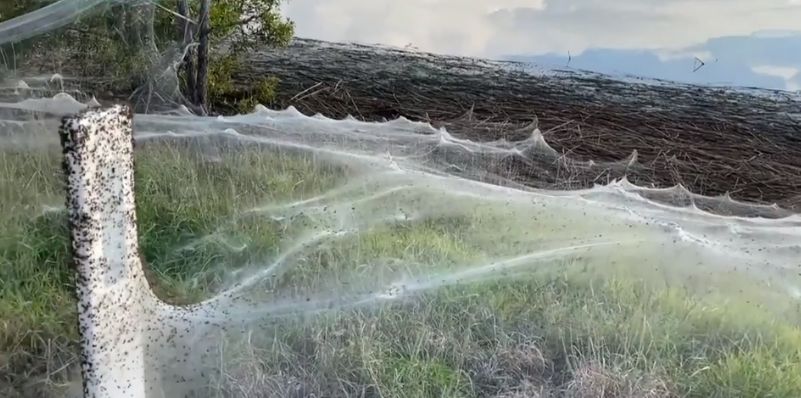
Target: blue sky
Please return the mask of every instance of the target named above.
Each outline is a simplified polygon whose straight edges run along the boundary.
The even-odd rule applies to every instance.
[[[634,75],[671,80],[689,83],[756,87],[794,91],[801,90],[801,33],[782,32],[781,35],[774,33],[762,33],[746,36],[729,36],[710,39],[704,43],[674,52],[646,50],[625,50],[601,48],[589,49],[576,56],[552,53],[541,55],[511,55],[502,58],[527,62],[548,67],[584,69],[614,75]]]
[[[801,91],[801,0],[451,0],[288,0],[283,9],[284,13],[295,21],[297,36],[336,41],[350,41],[412,47],[431,52],[505,59],[521,59],[548,66],[564,67],[571,53],[571,67],[615,74],[629,74],[696,83],[725,84]],[[706,65],[693,73],[695,57],[702,59]]]

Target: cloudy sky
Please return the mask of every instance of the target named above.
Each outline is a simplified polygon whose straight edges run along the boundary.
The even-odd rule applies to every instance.
[[[284,13],[296,22],[297,36],[335,41],[351,41],[415,47],[424,51],[505,59],[512,57],[537,63],[560,64],[571,54],[571,66],[611,73],[627,73],[695,82],[728,83],[796,90],[801,88],[801,0],[288,0],[283,9]],[[692,72],[695,55],[708,64],[696,72]],[[791,57],[784,55],[787,49],[797,54]],[[683,70],[670,72],[677,67]]]

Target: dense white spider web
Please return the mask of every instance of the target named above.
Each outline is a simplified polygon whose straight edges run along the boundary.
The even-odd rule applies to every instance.
[[[191,163],[202,177],[205,165],[226,162],[238,153],[275,157],[289,169],[297,163],[325,175],[310,191],[274,196],[266,189],[263,197],[238,206],[210,233],[190,237],[171,249],[176,257],[214,249],[231,255],[203,268],[221,278],[186,320],[194,332],[175,348],[148,353],[158,372],[179,374],[190,380],[219,365],[219,335],[224,330],[269,335],[276,320],[309,319],[312,315],[374,310],[388,303],[415,299],[419,294],[453,286],[492,280],[521,280],[538,273],[566,269],[588,269],[594,274],[621,271],[645,279],[672,283],[700,293],[710,290],[727,291],[729,281],[740,277],[762,291],[766,300],[791,301],[799,298],[798,262],[801,257],[801,217],[774,207],[743,204],[725,197],[709,198],[688,193],[684,188],[652,189],[633,186],[624,180],[586,190],[554,191],[527,188],[486,171],[488,165],[512,158],[547,164],[558,157],[533,126],[529,140],[480,143],[452,137],[447,131],[402,119],[378,123],[305,116],[293,109],[275,110],[259,107],[252,113],[226,117],[200,117],[179,106],[169,112],[136,114],[133,122],[138,152],[145,154],[169,148],[198,156],[204,162]],[[82,110],[88,105],[65,93],[41,95],[52,79],[15,75],[2,82],[4,96],[0,102],[0,150],[9,153],[59,153],[56,131],[59,117]],[[102,1],[63,1],[18,19],[0,24],[0,45],[48,32]],[[431,249],[388,248],[419,228],[426,231],[425,239],[443,241],[420,245]],[[272,250],[257,251],[259,227],[276,231]],[[41,208],[62,211],[64,202],[43,193]],[[724,209],[727,216],[701,211],[695,204],[703,202],[706,208]],[[278,166],[268,171],[290,179],[298,176]],[[247,260],[230,260],[236,253],[256,250]],[[249,173],[246,162],[239,162],[233,173]],[[185,354],[191,357],[192,366],[184,365]],[[300,185],[308,182],[292,180],[284,183]],[[176,387],[165,381],[164,389]]]

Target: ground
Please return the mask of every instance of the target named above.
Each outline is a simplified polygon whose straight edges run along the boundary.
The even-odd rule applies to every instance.
[[[251,337],[248,343],[227,348],[225,366],[210,378],[209,389],[224,396],[523,397],[801,397],[801,311],[795,309],[779,317],[746,299],[697,297],[678,287],[655,287],[622,274],[596,275],[566,264],[555,264],[525,278],[458,285],[431,291],[408,301],[297,318],[291,316]],[[226,239],[201,244],[190,251],[184,249],[220,231],[220,227],[253,206],[305,198],[340,184],[344,170],[300,156],[280,155],[257,148],[218,151],[211,156],[179,143],[138,145],[136,183],[142,255],[150,268],[150,278],[160,296],[171,302],[193,302],[209,295],[221,285],[226,271],[243,267],[274,252],[282,234],[270,221],[251,218]],[[0,345],[0,395],[8,397],[59,394],[75,374],[76,346],[75,304],[72,296],[58,149],[54,146],[30,151],[3,151],[0,155]],[[360,235],[355,241],[308,256],[306,266],[294,277],[307,282],[345,264],[340,258],[429,258],[436,262],[459,261],[479,255],[462,232],[471,227],[471,220],[458,218],[391,226]]]
[[[366,120],[390,119],[401,116],[448,128],[454,134],[476,140],[528,137],[538,126],[546,142],[558,152],[558,160],[511,158],[490,170],[532,186],[562,189],[585,188],[624,176],[641,186],[670,187],[680,183],[695,193],[713,196],[729,193],[735,199],[778,205],[797,212],[801,209],[801,98],[798,93],[741,88],[693,86],[638,78],[618,79],[577,70],[541,71],[534,66],[406,51],[397,49],[326,42],[296,38],[288,48],[279,50],[269,48],[252,52],[234,75],[234,84],[246,99],[254,82],[271,75],[280,80],[274,102],[266,105],[282,109],[292,105],[307,115],[318,113],[334,118],[353,117]],[[61,72],[66,88],[77,88],[100,98],[129,98],[131,92],[121,92],[103,76],[82,77],[82,71],[46,54],[32,58],[29,74]],[[232,112],[223,106],[217,112]]]
[[[698,297],[680,287],[650,284],[626,274],[589,275],[570,264],[555,264],[525,278],[441,288],[404,302],[301,318],[289,317],[227,353],[228,363],[209,379],[209,389],[224,396],[551,397],[801,397],[801,309],[792,306],[780,316],[742,297]],[[295,106],[304,113],[374,120],[404,116],[446,127],[454,134],[479,140],[528,137],[537,126],[557,155],[549,157],[514,157],[491,165],[494,173],[532,186],[565,189],[583,188],[624,175],[642,185],[667,186],[682,183],[695,193],[714,195],[730,192],[734,198],[778,204],[787,212],[797,212],[801,203],[801,122],[797,98],[785,93],[747,93],[731,90],[618,81],[591,74],[559,73],[542,75],[522,73],[513,65],[297,39],[288,50],[254,53],[235,79],[244,86],[256,76],[276,75],[281,82],[275,107]],[[218,240],[203,240],[250,207],[307,197],[341,183],[341,170],[298,158],[255,150],[199,155],[188,146],[176,144],[142,146],[137,151],[137,186],[140,242],[150,281],[161,298],[174,303],[193,303],[217,290],[227,272],[273,255],[282,235],[272,223],[254,217]],[[58,149],[54,146],[37,151],[0,151],[0,396],[38,396],[74,389],[77,336]],[[462,232],[471,226],[470,219],[442,219],[374,231],[347,245],[311,256],[299,278],[308,281],[344,264],[337,259],[387,257],[461,261],[478,255]],[[67,89],[80,88],[103,99],[107,87],[91,87],[100,77],[84,80],[63,66],[41,65],[44,72],[61,71]],[[0,94],[16,99],[14,85]],[[129,93],[109,93],[108,98],[127,97]]]

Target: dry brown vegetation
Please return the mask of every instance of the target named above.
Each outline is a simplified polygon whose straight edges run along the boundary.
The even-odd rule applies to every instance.
[[[320,113],[336,119],[350,115],[359,119],[377,121],[402,116],[444,127],[456,135],[478,140],[529,138],[536,125],[555,153],[526,154],[488,165],[489,173],[537,187],[563,189],[585,188],[624,177],[641,186],[669,187],[681,184],[694,193],[713,196],[729,193],[732,198],[782,207],[796,212],[801,207],[801,96],[787,92],[687,85],[656,81],[621,80],[587,72],[571,71],[532,72],[523,64],[420,53],[374,46],[331,43],[297,38],[287,49],[252,52],[233,74],[233,91],[248,99],[254,83],[265,76],[276,76],[280,81],[274,103],[264,105],[280,108],[294,106],[306,114]],[[42,57],[33,57],[35,66],[25,65],[29,72],[59,72],[72,78],[65,85],[102,98],[125,98],[131,93],[118,91],[103,76],[81,77],[78,70]],[[727,213],[727,209],[708,209]]]
[[[484,61],[365,46],[339,44],[297,39],[288,49],[253,54],[235,79],[243,87],[257,75],[270,74],[280,77],[278,107],[294,106],[306,114],[320,113],[337,119],[350,115],[370,121],[401,116],[442,126],[459,135],[481,140],[504,138],[519,139],[530,135],[535,122],[559,156],[542,158],[517,158],[496,166],[495,172],[538,187],[573,189],[606,182],[624,175],[639,185],[665,187],[682,184],[693,192],[708,195],[719,195],[729,192],[733,198],[780,205],[791,210],[801,210],[801,117],[799,96],[784,92],[733,89],[616,80],[597,74],[562,71],[546,74],[526,73],[521,64]],[[594,165],[569,161],[593,160]],[[636,150],[636,163],[629,160]]]

